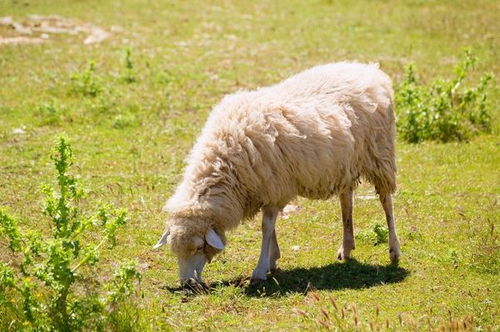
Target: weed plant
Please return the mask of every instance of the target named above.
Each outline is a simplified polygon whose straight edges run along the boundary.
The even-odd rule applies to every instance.
[[[103,330],[113,316],[113,309],[134,292],[135,282],[141,278],[133,262],[126,262],[120,265],[108,282],[102,283],[101,276],[95,274],[95,269],[106,246],[111,249],[117,244],[116,237],[117,231],[127,223],[127,213],[123,210],[112,210],[104,204],[93,214],[84,214],[81,210],[81,201],[84,195],[83,190],[79,188],[76,177],[70,174],[69,170],[73,163],[72,147],[61,137],[56,146],[52,157],[57,173],[57,190],[47,185],[42,188],[46,197],[42,214],[51,221],[51,235],[43,234],[31,227],[26,231],[22,231],[16,220],[4,211],[0,210],[0,235],[6,237],[11,254],[0,262],[0,313],[3,317],[2,322],[15,330],[60,331],[73,331],[85,329]],[[0,326],[4,331],[8,326]],[[32,223],[40,223],[38,219]]]
[[[133,62],[132,61],[131,49],[127,48],[125,51],[124,61],[124,65],[125,69],[123,74],[122,75],[122,79],[127,83],[132,83],[136,81],[137,80]]]
[[[320,296],[317,292],[314,291],[308,294],[308,299],[311,309],[307,311],[299,309],[294,309],[294,312],[310,325],[315,326],[317,330],[336,331],[458,331],[472,331],[474,328],[474,319],[470,316],[466,316],[458,318],[449,317],[448,321],[440,322],[432,320],[427,316],[416,318],[409,314],[400,314],[392,319],[380,319],[381,310],[378,306],[372,309],[375,313],[374,317],[370,319],[365,319],[362,311],[354,304],[349,304],[341,305],[331,295],[325,298]]]
[[[72,90],[74,94],[92,97],[96,97],[103,92],[103,88],[101,78],[96,74],[96,70],[94,61],[88,61],[87,67],[85,71],[81,73],[75,73],[71,78],[73,85]]]
[[[398,130],[401,138],[410,143],[417,143],[427,140],[446,142],[453,141],[465,141],[482,132],[489,132],[491,128],[491,107],[488,102],[487,85],[494,75],[486,74],[481,77],[479,84],[475,87],[468,87],[464,84],[469,73],[478,60],[467,50],[463,59],[455,68],[455,76],[452,80],[437,79],[428,86],[418,82],[413,64],[407,67],[405,80],[399,85],[396,95],[396,104],[399,111]]]
[[[40,117],[40,125],[48,125],[55,126],[59,125],[64,118],[64,116],[67,110],[62,106],[53,101],[40,104],[38,108],[38,112]]]
[[[388,240],[388,231],[387,227],[383,226],[378,223],[374,223],[371,230],[370,231],[366,230],[361,231],[356,234],[356,238],[360,240],[363,240],[372,244],[375,246],[377,245],[386,243]]]

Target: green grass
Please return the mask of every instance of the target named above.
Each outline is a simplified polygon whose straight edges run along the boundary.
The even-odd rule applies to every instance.
[[[403,78],[405,65],[414,62],[425,83],[450,72],[468,46],[480,60],[470,79],[477,80],[485,70],[499,76],[498,1],[298,1],[154,2],[142,0],[122,1],[0,1],[0,13],[21,21],[29,14],[57,14],[92,23],[108,30],[117,25],[122,29],[100,44],[83,45],[83,35],[50,35],[50,41],[36,45],[0,45],[0,205],[20,218],[24,227],[44,229],[49,222],[38,219],[42,197],[38,185],[54,178],[49,155],[55,138],[62,133],[70,139],[77,161],[76,167],[92,201],[101,199],[129,210],[131,221],[117,241],[121,243],[100,268],[105,272],[119,260],[136,259],[143,274],[135,305],[123,308],[123,316],[117,316],[117,328],[122,330],[138,316],[137,328],[149,330],[179,329],[258,330],[316,329],[319,309],[329,294],[342,306],[355,304],[363,325],[376,318],[376,308],[380,308],[380,322],[390,319],[392,329],[399,325],[399,316],[408,330],[415,326],[423,331],[470,314],[477,329],[499,329],[498,310],[500,293],[498,231],[500,191],[498,113],[494,114],[494,134],[480,136],[467,143],[398,145],[398,189],[395,199],[395,210],[403,254],[400,267],[390,267],[386,244],[375,245],[368,235],[376,223],[384,224],[382,209],[366,183],[357,190],[354,215],[355,232],[359,234],[353,262],[337,263],[336,251],[341,239],[340,209],[336,200],[322,201],[296,200],[301,210],[278,222],[278,239],[282,250],[281,269],[270,282],[248,287],[244,278],[250,275],[258,259],[260,243],[260,220],[247,221],[229,235],[228,249],[206,268],[205,279],[215,287],[208,295],[189,296],[177,290],[177,260],[165,250],[150,250],[163,230],[166,215],[160,209],[180,179],[186,155],[200,131],[211,108],[226,93],[271,84],[312,65],[347,59],[381,62],[381,67],[397,82]],[[497,111],[499,94],[495,78],[489,93]],[[0,254],[3,258],[7,243],[0,238]],[[84,78],[90,60],[96,69]],[[311,300],[310,291],[320,296],[320,301]],[[128,48],[131,67],[125,61]],[[9,31],[0,26],[0,35]],[[296,312],[304,309],[307,318]],[[35,226],[26,220],[39,220]]]

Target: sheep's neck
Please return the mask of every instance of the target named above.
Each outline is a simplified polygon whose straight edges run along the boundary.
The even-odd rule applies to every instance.
[[[236,227],[245,216],[246,218],[245,207],[247,200],[245,194],[238,188],[230,185],[231,182],[226,181],[222,178],[203,194],[199,196],[200,205],[205,207],[210,212],[212,221],[222,230]]]

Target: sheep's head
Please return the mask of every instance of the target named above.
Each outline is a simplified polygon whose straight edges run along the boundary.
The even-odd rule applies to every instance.
[[[171,251],[178,257],[179,274],[181,286],[191,281],[202,282],[201,274],[206,263],[211,261],[216,254],[224,249],[224,243],[221,237],[213,228],[207,227],[203,227],[204,223],[196,222],[192,220],[180,219],[169,220],[168,228],[154,248],[158,248],[165,244],[169,244]]]

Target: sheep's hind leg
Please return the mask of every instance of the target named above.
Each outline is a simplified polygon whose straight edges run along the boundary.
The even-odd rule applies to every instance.
[[[270,270],[274,272],[277,268],[277,260],[281,257],[280,252],[280,250],[277,241],[277,237],[275,229],[271,238],[271,242],[269,255],[270,265]]]
[[[384,194],[380,193],[380,201],[383,207],[386,217],[389,233],[389,252],[390,258],[393,263],[397,263],[399,260],[401,254],[400,249],[400,245],[399,240],[397,236],[394,219],[393,212],[393,205],[392,198],[391,194]]]
[[[274,247],[275,237],[275,225],[279,210],[275,208],[263,208],[262,233],[262,242],[261,251],[259,259],[257,266],[253,272],[252,277],[252,281],[266,280],[267,274],[271,268],[271,253],[274,253],[274,257],[277,259],[275,250],[270,247]],[[279,247],[278,249],[278,256],[279,254]],[[277,242],[276,245],[277,248]],[[275,259],[274,262],[275,265]]]
[[[355,243],[353,233],[352,211],[353,207],[353,191],[350,189],[339,195],[340,202],[342,215],[343,229],[343,242],[338,251],[338,260],[346,260],[350,258],[350,253],[355,247]]]

